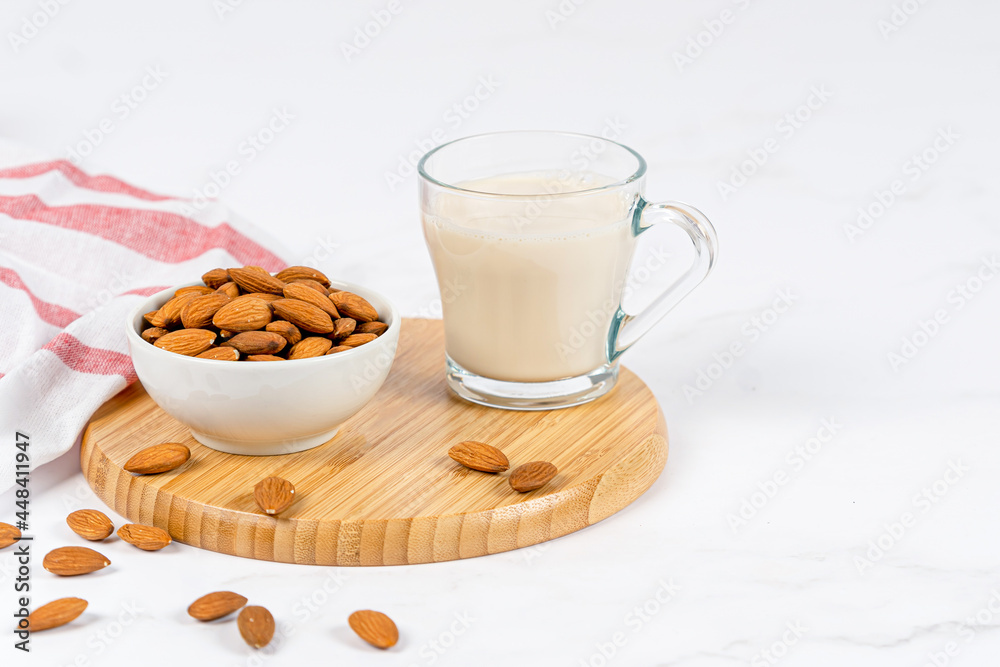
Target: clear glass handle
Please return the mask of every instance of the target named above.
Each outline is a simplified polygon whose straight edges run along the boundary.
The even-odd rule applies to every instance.
[[[608,358],[612,363],[707,277],[714,264],[718,245],[715,229],[705,215],[692,206],[678,202],[649,203],[640,198],[633,220],[632,231],[636,237],[657,223],[673,223],[686,232],[695,247],[696,257],[691,267],[648,306],[634,315],[627,314],[620,303],[612,319],[608,342]]]

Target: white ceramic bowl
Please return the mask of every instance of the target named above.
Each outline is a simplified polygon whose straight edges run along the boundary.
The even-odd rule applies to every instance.
[[[144,314],[159,308],[183,285],[155,294],[136,308],[126,319],[126,333],[136,373],[147,393],[163,410],[189,428],[193,437],[204,445],[223,452],[246,455],[278,455],[306,450],[331,440],[342,423],[360,410],[379,390],[392,366],[402,322],[394,306],[380,294],[356,285],[334,281],[332,285],[367,298],[390,328],[375,340],[354,349],[322,357],[277,362],[219,361],[185,356],[159,349],[140,338]]]

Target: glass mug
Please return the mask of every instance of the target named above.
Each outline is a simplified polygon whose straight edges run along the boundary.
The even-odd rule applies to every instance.
[[[707,276],[715,260],[717,242],[714,227],[698,209],[676,202],[649,203],[643,198],[646,163],[640,155],[628,147],[603,138],[564,132],[518,131],[478,135],[443,144],[427,153],[418,164],[422,225],[441,291],[446,349],[446,377],[449,387],[462,399],[494,407],[525,410],[563,408],[587,402],[607,393],[617,381],[619,356]],[[693,265],[643,311],[629,315],[621,308],[637,236],[658,222],[676,224],[688,234],[697,252]]]

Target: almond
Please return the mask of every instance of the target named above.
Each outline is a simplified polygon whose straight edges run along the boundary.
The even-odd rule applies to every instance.
[[[233,300],[221,307],[214,315],[212,319],[212,324],[220,329],[238,332],[254,331],[262,329],[272,320],[272,313],[271,308],[266,301],[256,298],[243,296]]]
[[[366,300],[358,295],[345,291],[339,291],[332,294],[328,297],[334,304],[343,316],[352,318],[360,323],[373,321],[378,319],[378,314],[374,307]]]
[[[254,488],[254,498],[257,504],[264,513],[270,515],[277,515],[289,507],[294,502],[295,490],[293,483],[279,477],[272,476],[261,481]]]
[[[465,441],[451,447],[448,453],[449,457],[467,468],[485,472],[494,473],[506,471],[509,467],[509,461],[502,451],[497,448],[485,443],[474,441]]]
[[[248,355],[246,359],[248,361],[284,361],[283,357],[272,355],[268,355]]]
[[[374,321],[370,322],[366,322],[361,324],[355,329],[355,333],[369,333],[380,337],[388,328],[388,324],[378,321]]]
[[[333,338],[344,338],[352,334],[356,330],[357,322],[351,318],[341,318],[334,321],[334,331],[329,335]]]
[[[511,487],[517,492],[524,493],[537,489],[549,482],[558,472],[556,466],[551,463],[542,461],[534,461],[519,466],[511,472],[508,480]]]
[[[59,627],[68,623],[79,617],[88,606],[88,602],[79,598],[61,598],[48,603],[37,608],[27,616],[28,630],[33,633]]]
[[[296,299],[280,299],[271,303],[274,313],[303,330],[311,332],[325,334],[333,331],[333,323],[329,314],[315,305]]]
[[[205,622],[219,619],[232,613],[245,606],[248,601],[246,597],[229,591],[220,591],[207,594],[194,602],[188,607],[188,614],[197,620]]]
[[[181,329],[166,334],[160,337],[154,342],[154,346],[167,351],[187,356],[195,356],[210,348],[216,337],[213,331],[202,329]]]
[[[236,283],[230,281],[221,285],[217,288],[216,292],[224,294],[233,299],[237,298],[240,294],[240,290]]]
[[[69,546],[55,549],[46,554],[43,560],[43,567],[54,574],[62,576],[75,576],[90,573],[102,569],[110,564],[109,560],[97,551],[84,547]]]
[[[274,277],[265,271],[259,269],[259,267],[245,267],[243,268],[233,268],[228,271],[230,277],[240,288],[249,293],[260,292],[278,294],[282,294],[285,286],[284,281]]]
[[[124,467],[128,472],[139,474],[157,474],[173,470],[184,464],[190,457],[190,451],[187,446],[177,443],[165,443],[146,448],[132,456],[126,463]]]
[[[305,279],[316,281],[325,288],[330,286],[330,282],[326,275],[319,271],[310,267],[302,266],[291,266],[277,273],[275,277],[285,282],[292,282],[296,280]]]
[[[109,537],[114,530],[113,522],[102,512],[90,509],[76,510],[69,514],[66,520],[70,528],[77,534],[91,541],[99,541]]]
[[[327,296],[319,294],[313,289],[301,284],[292,283],[285,286],[284,293],[285,298],[296,299],[312,304],[325,312],[333,319],[339,318],[340,315],[333,303]]]
[[[329,355],[354,349],[354,348],[342,345],[337,346],[333,347],[325,354]]]
[[[276,333],[284,337],[289,345],[294,345],[302,339],[301,331],[292,323],[284,320],[275,320],[266,325],[265,330],[269,332]]]
[[[160,312],[163,318],[164,323],[163,328],[173,328],[178,326],[181,322],[180,315],[185,304],[197,295],[191,293],[173,297],[169,300],[160,308]]]
[[[212,294],[214,290],[204,285],[194,285],[180,288],[175,291],[174,296],[176,297],[190,294],[194,296],[199,296],[207,294]]]
[[[310,279],[295,279],[287,282],[304,285],[315,290],[324,297],[328,295],[327,288],[317,281]]]
[[[184,329],[203,328],[209,326],[212,322],[213,317],[217,311],[232,300],[226,294],[211,292],[210,293],[197,296],[186,303],[181,311],[181,321]]]
[[[248,645],[256,649],[262,648],[270,642],[275,632],[275,623],[272,615],[266,608],[259,606],[245,606],[237,618],[237,624],[241,635]]]
[[[152,327],[159,328],[165,328],[166,321],[160,309],[145,314],[143,317]]]
[[[374,334],[361,334],[355,333],[340,341],[340,345],[348,347],[356,347],[372,341],[378,337]]]
[[[273,354],[282,350],[286,345],[286,339],[279,334],[263,331],[248,331],[237,335],[222,344],[224,346],[232,347],[247,355]]]
[[[169,332],[167,329],[159,327],[153,327],[146,329],[141,333],[141,337],[149,343],[153,343],[161,337]]]
[[[323,337],[314,336],[305,338],[295,345],[289,350],[288,359],[290,360],[316,357],[325,355],[328,350],[332,347],[332,341]]]
[[[349,617],[349,625],[360,638],[379,649],[388,649],[397,643],[399,636],[398,630],[394,622],[385,614],[371,610],[360,610],[352,613]]]
[[[147,551],[154,551],[162,549],[172,542],[170,535],[164,530],[158,527],[136,524],[125,524],[118,529],[117,534],[122,540],[140,549]]]
[[[215,347],[195,356],[197,358],[226,361],[238,361],[240,358],[240,352],[233,347],[225,346]]]
[[[216,268],[202,275],[202,280],[209,288],[217,289],[231,281],[227,270],[222,268]]]
[[[252,298],[257,298],[266,302],[270,303],[276,300],[283,298],[283,296],[278,294],[258,292],[250,293],[243,295]]]
[[[5,523],[0,522],[0,549],[10,546],[16,542],[21,538],[21,531],[15,526]]]

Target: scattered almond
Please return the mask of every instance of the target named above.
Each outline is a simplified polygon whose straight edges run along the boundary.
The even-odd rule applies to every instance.
[[[366,300],[358,295],[345,291],[339,291],[329,295],[329,299],[333,302],[337,309],[343,316],[352,318],[359,322],[370,322],[378,319],[378,314],[374,307]]]
[[[319,337],[308,337],[293,345],[287,356],[289,360],[322,356],[332,347],[332,341],[327,338]]]
[[[216,337],[214,332],[204,329],[181,329],[166,334],[158,338],[153,344],[158,348],[178,354],[189,356],[195,356],[210,348]]]
[[[21,538],[21,531],[15,526],[5,523],[0,522],[0,549],[10,546],[16,542]]]
[[[220,329],[238,332],[256,331],[263,328],[272,320],[272,311],[267,302],[261,299],[249,297],[239,297],[222,306],[214,315],[211,323]]]
[[[244,607],[248,601],[246,597],[229,591],[220,591],[207,594],[194,602],[188,607],[188,614],[197,620],[205,622],[219,619],[232,613]]]
[[[43,560],[43,567],[54,574],[61,576],[75,576],[90,573],[102,569],[110,564],[109,560],[97,551],[84,547],[69,546],[55,549],[46,554]]]
[[[101,541],[111,535],[114,530],[113,522],[101,511],[89,509],[73,511],[67,517],[66,522],[74,532],[84,538],[91,541]]]
[[[190,451],[187,446],[177,443],[165,443],[146,448],[132,456],[126,463],[124,467],[128,472],[139,474],[157,474],[173,470],[184,464],[190,457]]]
[[[542,461],[534,461],[519,466],[511,472],[508,480],[511,487],[519,493],[525,493],[539,488],[549,482],[558,472],[556,466],[551,463]]]
[[[331,317],[328,313],[313,304],[296,299],[286,299],[275,300],[271,305],[276,314],[284,319],[293,323],[301,330],[323,334],[333,332],[333,325]]]
[[[270,515],[275,515],[279,514],[289,507],[294,501],[295,491],[294,484],[282,478],[273,476],[260,481],[254,488],[254,498],[257,504],[264,513]]]
[[[125,524],[118,529],[117,534],[122,540],[140,549],[147,551],[154,551],[162,549],[172,542],[170,535],[164,530],[158,527],[136,524]]]
[[[316,281],[325,288],[330,286],[330,282],[326,275],[319,271],[310,267],[302,266],[291,266],[277,273],[275,277],[285,282],[291,282],[304,279]]]
[[[29,632],[34,633],[62,626],[74,620],[82,614],[88,606],[88,602],[79,598],[61,598],[48,603],[37,608],[28,615],[27,620]]]
[[[260,292],[278,294],[282,294],[285,285],[284,281],[273,276],[257,267],[245,267],[243,268],[233,268],[228,271],[230,278],[242,289],[247,292]]]
[[[272,615],[266,608],[259,606],[245,606],[237,618],[237,624],[241,635],[248,645],[256,649],[262,648],[270,642],[275,632],[275,623]]]
[[[509,467],[509,461],[502,451],[495,447],[485,443],[473,441],[464,441],[450,448],[448,453],[449,457],[467,468],[485,472],[494,473],[506,471]]]
[[[265,331],[249,331],[238,334],[221,345],[232,347],[247,355],[273,354],[282,350],[286,344],[286,339],[279,334]]]
[[[388,616],[383,613],[371,610],[360,610],[352,613],[349,617],[349,625],[360,638],[379,649],[388,649],[397,643],[399,636],[397,626]]]
[[[225,346],[210,349],[196,356],[196,358],[227,361],[238,361],[240,358],[240,352],[233,347]]]

